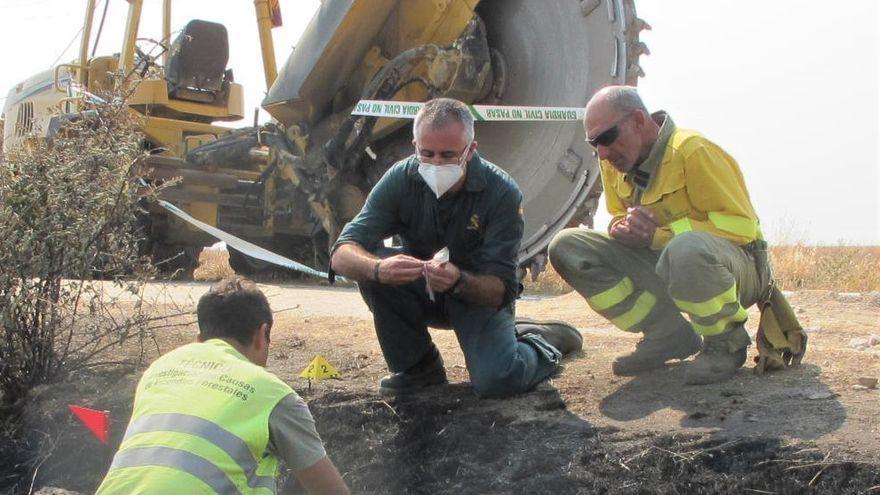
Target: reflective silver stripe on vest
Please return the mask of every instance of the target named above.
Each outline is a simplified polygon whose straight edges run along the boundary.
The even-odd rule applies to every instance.
[[[181,450],[167,447],[135,447],[119,451],[115,456],[110,469],[150,466],[160,466],[176,469],[187,473],[197,478],[209,486],[217,493],[223,495],[229,494],[236,495],[242,495],[237,487],[222,470],[206,459],[195,454]]]
[[[256,475],[257,463],[246,443],[240,438],[216,424],[212,422],[196,416],[176,413],[149,414],[138,419],[128,427],[123,442],[134,435],[149,432],[171,432],[191,434],[212,443],[222,450],[237,463],[246,476],[248,487],[253,488],[266,488],[274,493],[276,488],[275,476],[260,476]]]

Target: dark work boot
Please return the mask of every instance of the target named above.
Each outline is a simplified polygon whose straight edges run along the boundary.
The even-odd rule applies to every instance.
[[[716,383],[730,379],[745,362],[750,339],[744,327],[740,325],[729,331],[717,336],[708,336],[704,338],[704,349],[685,370],[685,383],[698,385]]]
[[[432,345],[430,350],[420,362],[403,372],[397,372],[383,378],[380,382],[378,391],[380,395],[390,396],[411,393],[430,386],[448,383],[442,359],[436,347]]]
[[[637,343],[636,348],[633,352],[616,358],[612,365],[613,374],[620,376],[631,376],[663,367],[666,362],[673,359],[683,360],[699,351],[702,346],[701,338],[692,328],[690,324],[686,324],[669,331],[663,329],[645,333],[644,337]]]
[[[581,333],[574,327],[562,321],[543,321],[526,318],[517,318],[515,322],[516,334],[518,336],[529,334],[535,334],[540,336],[559,351],[562,356],[582,349],[582,345],[583,339]]]

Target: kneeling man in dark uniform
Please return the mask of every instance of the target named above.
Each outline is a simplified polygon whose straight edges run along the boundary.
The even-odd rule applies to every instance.
[[[426,327],[453,328],[460,343],[475,392],[482,397],[503,397],[527,391],[554,373],[563,355],[581,348],[581,336],[575,328],[559,323],[515,323],[513,302],[518,294],[517,258],[524,227],[521,212],[522,193],[506,172],[478,156],[473,117],[464,103],[442,97],[428,102],[416,117],[413,130],[415,154],[391,167],[373,188],[359,214],[346,225],[333,248],[331,262],[333,271],[357,282],[363,297],[372,312],[378,338],[391,374],[380,382],[379,392],[390,396],[447,382],[442,360]],[[384,248],[383,240],[396,235],[402,242],[401,248]]]

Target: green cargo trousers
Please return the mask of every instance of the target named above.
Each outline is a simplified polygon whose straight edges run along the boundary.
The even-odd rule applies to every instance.
[[[582,228],[570,228],[559,232],[550,244],[549,255],[551,263],[561,277],[581,294],[592,308],[622,330],[647,333],[678,328],[686,323],[681,312],[687,314],[695,331],[705,337],[722,335],[744,324],[747,318],[746,308],[757,302],[768,283],[767,275],[759,276],[753,255],[749,249],[708,233],[692,231],[678,235],[660,252],[644,248],[632,248],[610,238],[607,234]],[[744,348],[749,342],[739,342],[732,345]]]

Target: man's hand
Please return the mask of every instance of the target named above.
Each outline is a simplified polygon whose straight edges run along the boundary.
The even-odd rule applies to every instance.
[[[425,270],[431,290],[436,293],[448,293],[454,284],[461,283],[456,289],[458,298],[468,303],[497,308],[504,302],[505,288],[504,282],[496,275],[466,273],[468,278],[462,279],[464,272],[454,264],[449,262],[442,262],[432,261],[426,263]]]
[[[391,285],[402,285],[414,281],[422,276],[425,262],[411,256],[403,254],[399,254],[391,257],[379,260],[378,282]]]
[[[457,266],[450,262],[443,262],[429,261],[425,266],[428,279],[428,284],[435,293],[442,293],[446,292],[458,281],[461,274],[460,270]]]
[[[648,209],[642,206],[629,208],[625,217],[613,225],[610,231],[610,236],[614,239],[628,246],[640,248],[650,247],[655,231],[659,225],[656,215]]]

